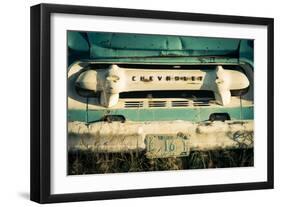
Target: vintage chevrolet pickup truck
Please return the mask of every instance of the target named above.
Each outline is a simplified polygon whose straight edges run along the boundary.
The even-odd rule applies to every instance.
[[[254,116],[253,83],[253,40],[162,35],[133,34],[93,32],[68,31],[68,150],[90,150],[103,153],[116,152],[144,151],[147,158],[175,157],[188,156],[190,151],[238,148],[253,148],[253,120]]]

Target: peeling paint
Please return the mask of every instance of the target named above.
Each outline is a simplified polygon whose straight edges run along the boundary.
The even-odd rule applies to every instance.
[[[178,136],[180,132],[188,137],[188,148],[191,150],[199,150],[201,151],[208,150],[242,148],[252,148],[254,143],[253,138],[253,121],[249,120],[238,122],[227,121],[223,122],[219,121],[198,123],[177,120],[179,121],[170,121],[134,122],[124,122],[126,123],[116,122],[109,123],[105,122],[99,122],[87,125],[81,122],[72,122],[68,123],[68,150],[91,150],[94,152],[119,152],[142,151],[146,150],[147,146],[145,142],[147,135],[165,135]],[[185,156],[189,155],[187,152]]]

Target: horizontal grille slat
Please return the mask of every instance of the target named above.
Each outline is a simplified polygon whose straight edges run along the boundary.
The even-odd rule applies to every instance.
[[[125,108],[138,108],[143,107],[143,102],[141,101],[126,101],[125,104]]]
[[[172,107],[180,107],[189,106],[189,101],[172,101]]]
[[[198,100],[193,100],[193,106],[210,106],[210,103],[211,99],[202,99]]]
[[[166,101],[149,101],[148,103],[149,107],[165,107],[166,105]]]

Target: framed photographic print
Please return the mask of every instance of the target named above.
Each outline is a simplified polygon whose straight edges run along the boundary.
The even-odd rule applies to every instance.
[[[46,4],[41,4],[31,7],[31,200],[43,203],[126,198],[231,191],[273,188],[273,19],[269,18],[233,16],[126,9]]]

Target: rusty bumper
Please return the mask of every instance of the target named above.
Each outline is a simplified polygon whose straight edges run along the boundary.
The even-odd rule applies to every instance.
[[[211,122],[209,121],[196,123],[178,120],[180,121],[161,121],[139,122],[124,122],[126,123],[116,122],[109,123],[107,122],[98,122],[87,125],[82,122],[72,122],[68,123],[68,150],[90,150],[94,152],[103,152],[107,153],[112,152],[116,152],[147,151],[150,147],[147,139],[153,137],[161,135],[160,137],[166,136],[166,135],[173,139],[178,137],[183,138],[184,148],[186,148],[184,155],[188,155],[188,152],[197,150],[201,151],[223,149],[248,148],[252,148],[254,143],[253,134],[253,120],[233,121],[215,121]],[[167,153],[166,156],[176,156],[181,154],[179,153]],[[149,157],[156,157],[149,153]],[[162,157],[166,157],[162,152]]]

